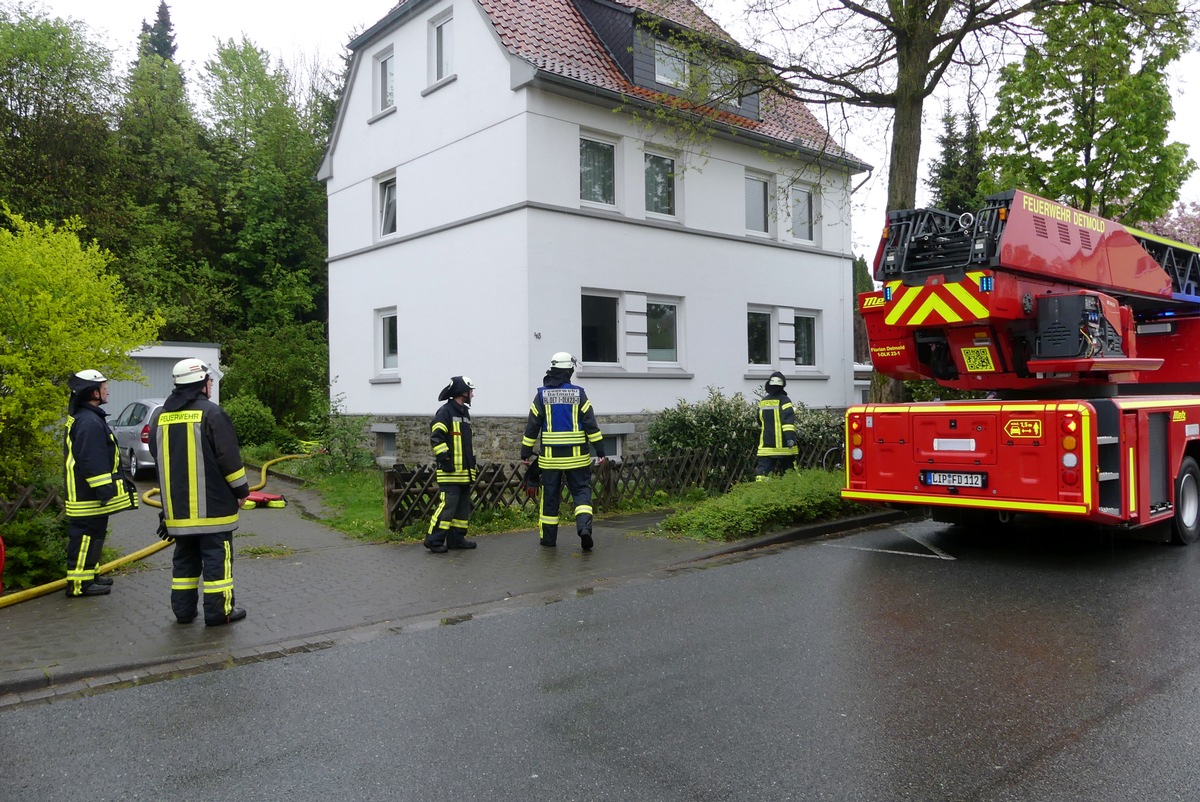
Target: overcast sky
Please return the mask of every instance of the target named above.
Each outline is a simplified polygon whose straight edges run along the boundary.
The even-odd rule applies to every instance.
[[[214,52],[216,40],[239,39],[243,34],[261,48],[293,65],[302,58],[332,62],[351,38],[383,17],[396,5],[395,0],[338,0],[317,6],[292,0],[168,0],[177,46],[176,60],[194,75]],[[131,54],[143,20],[152,23],[157,13],[158,0],[39,0],[51,15],[82,20],[127,59]],[[854,251],[872,260],[886,201],[886,140],[878,133],[844,143],[851,152],[876,168],[871,177],[859,176],[856,181],[867,181],[854,197]],[[1193,158],[1200,162],[1200,55],[1189,53],[1174,72],[1180,77],[1173,81],[1177,118],[1171,126],[1172,140],[1188,143]],[[933,98],[926,105],[927,130],[936,133],[943,103]],[[1200,202],[1200,176],[1193,177],[1185,186],[1180,200]],[[931,135],[927,135],[922,151],[924,160],[937,155]],[[929,201],[923,184],[918,190],[918,203]],[[882,123],[862,127],[878,132]],[[717,0],[725,6],[736,5],[732,0]],[[717,19],[732,30],[737,29],[726,20]]]

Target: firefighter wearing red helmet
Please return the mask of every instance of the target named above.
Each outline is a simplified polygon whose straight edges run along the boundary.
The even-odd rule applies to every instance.
[[[203,582],[203,609],[206,626],[221,625],[244,619],[247,611],[235,605],[232,571],[232,538],[242,500],[250,493],[235,428],[227,413],[210,400],[213,383],[220,373],[198,358],[181,359],[173,368],[175,388],[151,421],[148,445],[157,465],[163,504],[160,536],[175,539],[171,592],[171,606],[178,622],[188,624],[196,617],[201,578]]]
[[[77,371],[67,381],[71,394],[66,422],[64,449],[66,497],[65,510],[68,521],[66,595],[70,598],[104,595],[111,592],[112,579],[96,574],[110,515],[137,506],[136,491],[121,478],[116,439],[106,420],[107,414],[101,407],[108,399],[107,378],[95,369]]]

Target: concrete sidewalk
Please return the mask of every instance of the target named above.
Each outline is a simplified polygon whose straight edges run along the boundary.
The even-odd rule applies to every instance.
[[[205,628],[201,617],[188,626],[176,623],[169,606],[171,546],[124,570],[118,569],[111,595],[69,600],[61,591],[0,609],[0,708],[176,676],[374,637],[409,627],[452,622],[513,607],[544,603],[618,582],[650,578],[674,566],[735,551],[887,521],[900,516],[886,513],[779,533],[725,547],[638,534],[662,520],[663,512],[596,520],[596,550],[582,553],[571,525],[562,526],[557,549],[540,548],[534,531],[477,536],[478,549],[433,556],[419,543],[370,544],[356,541],[311,519],[321,514],[319,497],[303,489],[271,486],[290,500],[287,508],[244,510],[234,539],[236,603],[249,611],[246,620],[222,627]],[[127,554],[156,543],[157,508],[144,506],[111,518],[108,544]],[[238,553],[252,546],[291,551],[285,556],[245,556]]]

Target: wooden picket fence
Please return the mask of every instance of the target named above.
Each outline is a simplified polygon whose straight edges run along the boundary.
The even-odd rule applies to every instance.
[[[754,454],[714,448],[701,449],[664,456],[633,456],[620,462],[608,461],[592,468],[593,507],[598,512],[616,509],[622,502],[650,498],[661,492],[669,497],[677,496],[694,487],[713,493],[725,493],[736,483],[752,478],[755,461]],[[430,519],[440,498],[433,465],[397,465],[384,473],[386,519],[390,528],[399,530],[415,522],[424,522]],[[517,508],[535,511],[538,497],[528,494],[523,483],[527,466],[519,462],[482,464],[472,492],[473,508]],[[802,445],[798,461],[801,467],[836,468],[840,463],[841,443],[814,442]],[[569,494],[565,494],[569,510]]]
[[[31,508],[37,513],[41,513],[53,506],[61,516],[64,504],[56,490],[50,490],[46,496],[39,498],[34,497],[37,492],[44,492],[33,486],[26,487],[16,486],[16,499],[10,500],[0,498],[0,525],[7,524],[14,520],[20,510],[24,508]]]

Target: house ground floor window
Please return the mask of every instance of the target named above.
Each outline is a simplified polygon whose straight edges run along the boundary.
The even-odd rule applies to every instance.
[[[584,294],[581,298],[581,358],[584,363],[619,363],[619,298],[615,295]]]
[[[772,365],[772,333],[771,329],[772,315],[770,311],[758,309],[750,309],[747,314],[747,343],[748,365]]]

